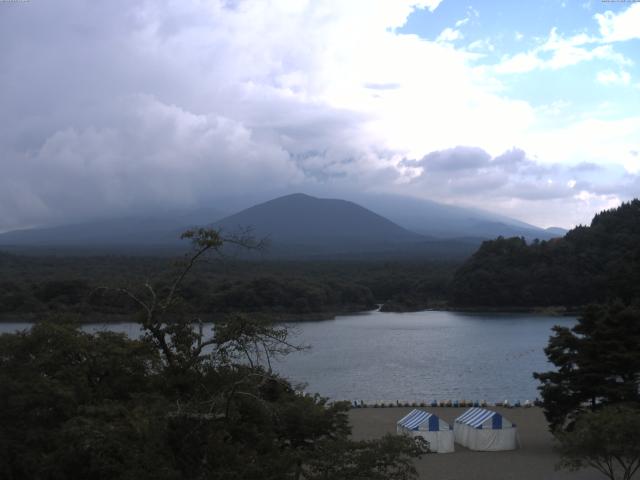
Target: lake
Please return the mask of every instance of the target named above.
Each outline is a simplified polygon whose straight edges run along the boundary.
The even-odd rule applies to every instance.
[[[543,351],[554,325],[573,326],[576,318],[522,314],[475,314],[439,311],[425,311],[410,313],[369,312],[338,317],[334,320],[288,324],[296,331],[295,342],[312,346],[309,351],[292,354],[273,367],[294,382],[308,382],[306,390],[336,399],[375,401],[423,401],[457,399],[496,401],[532,400],[538,395],[532,373],[550,369]],[[91,331],[107,328],[134,337],[139,335],[139,325],[131,323],[86,325],[85,329]],[[29,327],[26,323],[0,323],[0,332],[9,332]]]

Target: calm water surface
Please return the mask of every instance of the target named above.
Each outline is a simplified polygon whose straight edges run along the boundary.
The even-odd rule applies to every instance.
[[[535,399],[537,383],[532,377],[533,371],[544,371],[550,368],[543,351],[555,324],[573,326],[576,318],[506,314],[465,314],[450,312],[427,311],[412,313],[371,313],[341,317],[333,321],[299,325],[299,339],[312,346],[311,352],[291,355],[281,365],[281,371],[293,380],[308,381],[308,391],[316,391],[336,399],[353,399],[369,401],[473,399],[490,401]]]
[[[466,314],[450,312],[426,311],[411,313],[392,313],[372,312],[339,317],[330,321],[289,324],[296,332],[295,341],[312,346],[309,351],[293,354],[278,362],[275,368],[294,382],[307,382],[307,391],[316,392],[332,398],[371,401],[423,401],[455,399],[486,400],[492,402],[503,400],[533,400],[537,395],[537,383],[532,377],[533,371],[544,371],[550,368],[543,353],[553,325],[572,326],[576,318],[518,314]],[[84,328],[90,331],[108,329],[136,337],[141,333],[137,324],[124,323],[120,324],[91,324]],[[0,323],[0,332],[10,332],[29,327],[24,323]]]

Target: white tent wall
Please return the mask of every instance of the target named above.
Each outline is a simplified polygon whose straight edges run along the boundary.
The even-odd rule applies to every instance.
[[[443,430],[434,432],[426,431],[413,431],[411,436],[424,438],[429,444],[430,451],[438,453],[450,453],[454,452],[454,435],[452,430]]]
[[[454,424],[454,436],[455,442],[471,450],[482,451],[498,451],[513,450],[518,448],[519,442],[516,427],[510,427],[497,430],[489,429],[478,429],[466,425]]]
[[[449,424],[432,414],[419,410],[414,410],[397,422],[397,433],[408,435],[414,437],[421,437],[429,443],[429,447],[432,452],[441,453],[450,453],[454,451],[454,433]]]
[[[472,450],[483,451],[494,451],[513,450],[519,448],[519,442],[516,426],[496,412],[477,408],[469,410],[457,418],[454,424],[454,434],[455,442]]]

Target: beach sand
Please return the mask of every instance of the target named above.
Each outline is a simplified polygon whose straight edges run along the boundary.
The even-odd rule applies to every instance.
[[[546,421],[540,408],[519,408],[509,409],[497,407],[490,407],[517,425],[521,446],[519,450],[499,452],[474,452],[455,443],[455,453],[443,454],[427,454],[415,463],[421,479],[440,480],[581,480],[603,480],[605,477],[594,469],[590,469],[577,472],[556,471],[554,467],[558,461],[558,457],[553,450],[553,438],[548,431]],[[349,414],[353,430],[353,439],[373,439],[388,433],[396,433],[396,422],[413,408],[372,408],[352,409]],[[467,409],[461,408],[427,407],[422,409],[435,414],[452,425],[455,418]]]

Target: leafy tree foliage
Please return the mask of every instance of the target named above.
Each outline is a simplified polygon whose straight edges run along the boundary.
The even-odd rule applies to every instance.
[[[417,310],[440,304],[447,298],[448,287],[458,263],[386,261],[306,261],[302,262],[268,261],[242,261],[228,257],[211,261],[199,261],[194,268],[194,275],[187,277],[181,285],[182,308],[198,314],[209,314],[212,319],[231,312],[259,314],[285,320],[329,318],[336,314],[373,309],[378,302],[385,304],[384,309],[391,311]],[[147,278],[157,291],[167,288],[174,279],[166,274],[167,258],[103,256],[89,257],[30,257],[0,253],[0,315],[42,318],[45,314],[65,312],[82,314],[85,319],[105,321],[134,314],[139,307],[131,298],[116,293],[113,289],[127,284],[136,285],[140,278]],[[99,289],[110,285],[111,290]]]
[[[37,323],[30,331],[0,335],[0,478],[11,480],[34,479],[259,479],[412,479],[417,474],[410,460],[422,452],[408,437],[386,437],[379,441],[357,442],[350,440],[346,404],[330,404],[320,396],[303,394],[271,370],[271,359],[299,348],[290,342],[287,330],[237,314],[218,324],[213,332],[204,332],[201,323],[183,310],[182,285],[198,259],[229,241],[213,231],[200,230],[187,233],[195,248],[161,289],[147,282],[138,288],[120,288],[117,292],[139,306],[144,337],[136,341],[114,333],[89,334],[68,323]],[[240,246],[255,247],[248,239],[238,239]]]
[[[533,374],[541,383],[540,389],[546,416],[553,430],[557,431],[572,427],[573,422],[586,410],[595,409],[608,404],[628,403],[640,405],[640,309],[618,303],[610,306],[590,306],[574,328],[556,327],[545,352],[550,361],[558,370]]]
[[[640,298],[640,200],[636,199],[617,208],[597,214],[589,227],[581,226],[572,230],[563,238],[527,244],[523,238],[499,238],[493,241],[484,242],[476,253],[457,271],[451,286],[451,300],[458,306],[521,306],[525,307],[558,305],[571,306],[582,306],[591,303],[620,299],[627,303]]]
[[[403,436],[394,436],[388,434],[379,441],[341,441],[324,442],[319,447],[318,453],[307,467],[305,478],[312,480],[339,480],[364,479],[368,480],[407,479],[414,478],[415,472],[413,464],[413,458],[420,455],[428,450],[425,446],[414,442]]]
[[[0,336],[0,425],[0,477],[9,479],[50,478],[117,478],[116,470],[134,472],[146,469],[155,444],[156,433],[147,421],[150,414],[157,412],[159,397],[154,393],[153,376],[159,370],[160,360],[158,353],[142,342],[132,341],[114,333],[102,332],[95,335],[85,334],[70,326],[43,323],[34,326],[29,332]],[[123,461],[117,468],[111,463],[120,455]]]
[[[560,467],[572,470],[577,470],[587,465],[595,468],[611,480],[630,480],[640,467],[640,411],[637,407],[633,408],[621,406],[608,406],[596,412],[588,412],[580,417],[571,431],[559,434],[561,459]]]

